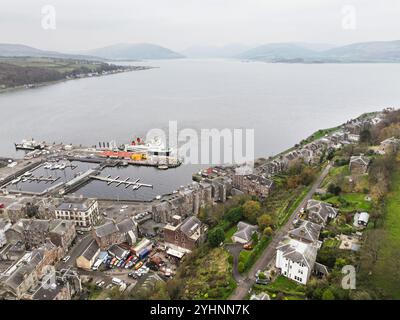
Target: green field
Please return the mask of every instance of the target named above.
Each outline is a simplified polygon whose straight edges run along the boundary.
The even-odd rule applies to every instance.
[[[386,201],[385,224],[384,222],[385,237],[379,252],[378,259],[373,272],[372,281],[375,287],[381,290],[391,298],[400,299],[400,218],[400,168],[398,168],[394,173],[392,183],[392,191],[387,196]]]
[[[372,209],[372,205],[371,201],[366,201],[366,195],[362,193],[349,193],[347,194],[343,194],[339,196],[335,196],[325,200],[326,202],[330,203],[335,206],[339,207],[340,211],[344,213],[363,211],[368,212]]]
[[[331,168],[328,175],[327,176],[324,180],[321,185],[321,187],[325,188],[328,187],[329,184],[333,183],[334,179],[340,175],[350,176],[350,173],[348,165],[343,165],[345,166],[335,167]]]

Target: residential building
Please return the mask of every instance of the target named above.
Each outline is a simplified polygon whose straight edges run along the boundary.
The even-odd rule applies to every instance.
[[[55,212],[55,217],[58,219],[73,221],[75,224],[77,229],[85,231],[91,230],[98,222],[100,218],[99,215],[98,202],[94,199],[75,199],[64,202],[57,206]]]
[[[179,216],[175,216],[174,220],[176,220],[171,224],[167,224],[164,228],[164,239],[167,246],[174,247],[174,246],[190,251],[192,250],[205,240],[206,233],[207,227],[201,223],[201,222],[196,216],[192,216],[181,222],[179,221],[181,220]]]
[[[27,253],[20,259],[6,272],[4,277],[0,282],[0,289],[7,294],[10,294],[20,300],[26,292],[38,285],[38,283],[45,273],[47,267],[53,265],[59,260],[59,249],[49,242],[38,249],[32,251]]]
[[[252,237],[253,233],[257,232],[258,228],[257,226],[246,223],[242,221],[238,223],[237,228],[238,230],[233,234],[232,239],[233,242],[238,243],[245,244],[251,242]]]
[[[115,221],[110,221],[104,224],[93,229],[93,237],[97,242],[101,249],[104,250],[114,244],[119,244],[125,242],[132,246],[136,241],[138,236],[138,232],[137,223],[131,218],[127,218],[116,224]]]
[[[47,286],[40,285],[38,289],[35,292],[30,298],[33,300],[71,300],[71,296],[70,287],[68,282],[64,283],[66,284],[54,284]]]
[[[50,239],[56,246],[60,247],[65,251],[67,250],[76,236],[75,225],[72,221],[54,220],[24,219],[20,220],[5,232],[9,243],[16,243],[19,241],[23,242],[28,250],[39,247]]]
[[[322,227],[320,224],[317,224],[310,221],[304,220],[300,220],[299,225],[295,228],[289,231],[289,236],[294,239],[307,243],[315,243],[318,241],[319,237]]]
[[[316,200],[310,200],[307,202],[306,211],[308,216],[308,220],[317,224],[320,224],[321,226],[325,226],[328,221],[328,219],[335,219],[338,214],[338,210],[334,208],[329,204],[328,203]]]
[[[306,285],[314,269],[314,266],[318,250],[318,245],[311,243],[306,243],[290,238],[286,238],[277,246],[276,261],[276,266],[282,275],[297,282]]]
[[[350,172],[353,174],[365,174],[369,171],[368,170],[370,162],[369,158],[364,156],[365,155],[360,155],[358,156],[352,156],[350,160],[349,167]]]
[[[96,260],[96,259],[100,252],[100,248],[96,241],[93,239],[89,244],[85,250],[83,252],[76,260],[77,267],[83,269],[87,270],[91,270],[92,267]]]
[[[261,197],[265,197],[269,194],[272,189],[274,184],[272,180],[259,175],[251,174],[246,175],[240,174],[235,174],[233,178],[233,187],[238,189],[248,194],[257,196]]]
[[[53,244],[64,249],[65,253],[73,242],[76,237],[76,230],[75,225],[73,221],[57,220],[52,221],[53,228],[50,229],[49,233],[49,237]]]
[[[0,248],[7,244],[6,231],[11,228],[12,225],[10,221],[4,218],[0,218]]]
[[[378,148],[378,153],[381,154],[388,154],[397,152],[399,148],[400,144],[400,139],[394,138],[396,137],[392,137],[390,138],[385,140],[381,142],[379,147]]]

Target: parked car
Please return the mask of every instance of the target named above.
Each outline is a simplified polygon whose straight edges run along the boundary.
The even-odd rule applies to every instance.
[[[69,256],[65,256],[62,260],[64,262],[68,262],[69,261],[71,257],[68,255]]]

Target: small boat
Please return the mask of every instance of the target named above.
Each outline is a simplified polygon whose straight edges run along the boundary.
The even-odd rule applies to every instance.
[[[19,181],[20,183],[21,177],[19,177],[11,181],[11,184],[17,184]]]
[[[161,170],[165,170],[169,169],[168,165],[159,165],[157,168]]]
[[[64,163],[58,165],[58,169],[63,170],[66,168],[66,164]]]
[[[32,172],[28,171],[24,173],[23,176],[26,177],[33,175],[32,174]]]

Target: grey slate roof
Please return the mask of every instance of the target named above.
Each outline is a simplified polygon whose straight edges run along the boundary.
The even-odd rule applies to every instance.
[[[314,242],[318,240],[322,227],[321,225],[311,222],[312,221],[301,220],[301,222],[300,226],[290,231],[289,230],[289,235],[294,238],[296,238],[306,242]]]
[[[113,221],[111,221],[95,228],[95,232],[96,234],[99,238],[107,236],[116,233],[116,232],[125,233],[136,229],[136,225],[132,218],[127,218],[118,223],[114,223]]]
[[[241,221],[237,224],[238,230],[234,233],[233,237],[235,237],[243,239],[248,242],[251,240],[251,237],[254,232],[258,230],[258,227]]]
[[[5,284],[15,290],[24,282],[25,276],[30,274],[35,271],[35,270],[37,266],[43,259],[43,255],[42,251],[38,250],[36,250],[32,253],[31,257],[28,262],[24,263],[21,264],[17,269],[17,270],[12,273],[5,282]]]
[[[84,251],[81,256],[82,256],[86,259],[90,261],[91,260],[96,256],[100,248],[95,240],[92,240],[89,245]]]
[[[183,233],[189,237],[201,226],[201,222],[197,217],[193,216],[191,216],[184,221],[180,227],[180,229]]]
[[[310,221],[311,220],[321,220],[325,223],[328,219],[330,215],[336,216],[338,212],[338,211],[329,204],[328,203],[316,200],[308,200],[306,209],[308,212]]]
[[[315,263],[318,250],[318,247],[314,244],[307,244],[293,239],[287,238],[276,248],[283,252],[283,257],[294,262],[301,263],[305,264],[308,268],[312,269]]]
[[[69,211],[85,211],[89,209],[92,203],[93,202],[89,199],[77,199],[73,201],[65,202],[61,203],[56,209],[56,210]]]
[[[350,163],[356,163],[366,166],[368,166],[370,162],[369,158],[362,155],[358,155],[360,156],[352,156],[350,160]]]

